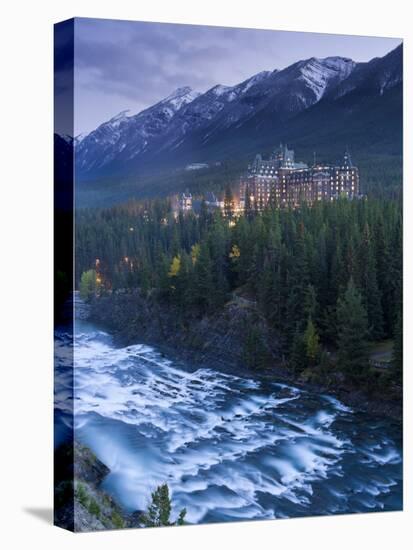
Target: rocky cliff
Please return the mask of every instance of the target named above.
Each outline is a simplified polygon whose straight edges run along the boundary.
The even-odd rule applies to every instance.
[[[74,442],[74,445],[68,444],[63,445],[57,449],[55,457],[55,524],[59,526],[76,532],[80,532],[133,527],[142,527],[140,511],[127,515],[118,505],[111,496],[101,489],[101,483],[110,471],[92,452],[91,450],[78,442]]]
[[[181,314],[174,304],[162,305],[153,297],[146,298],[139,291],[132,293],[119,293],[97,299],[91,304],[90,320],[108,327],[122,345],[126,345],[139,342],[155,345],[173,355],[200,363],[213,362],[215,366],[224,370],[236,369],[245,369],[248,336],[252,327],[256,328],[262,340],[263,353],[275,364],[281,365],[282,359],[277,335],[269,328],[254,302],[234,294],[221,311],[212,315],[197,316],[189,313]]]

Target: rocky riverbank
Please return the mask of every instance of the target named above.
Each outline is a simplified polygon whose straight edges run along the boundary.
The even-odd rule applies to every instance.
[[[255,303],[235,295],[219,313],[211,316],[180,315],[175,305],[160,304],[155,298],[145,297],[139,292],[133,293],[119,293],[97,298],[92,302],[89,312],[91,321],[102,325],[109,329],[120,345],[128,345],[138,342],[143,342],[157,347],[166,351],[176,359],[181,359],[203,364],[213,362],[216,368],[227,371],[236,369],[239,374],[240,369],[247,371],[244,359],[246,333],[252,325],[262,334],[266,353],[278,367],[282,369],[282,362],[277,335],[269,329],[256,307]]]
[[[193,364],[212,366],[216,369],[241,375],[266,377],[291,382],[297,385],[333,394],[350,406],[375,414],[384,415],[400,422],[402,417],[402,402],[400,388],[392,388],[384,392],[370,384],[360,387],[348,383],[340,373],[334,370],[326,372],[318,368],[295,375],[288,367],[281,353],[278,336],[268,326],[258,310],[255,303],[235,294],[221,312],[212,316],[199,317],[188,315],[179,315],[176,306],[160,304],[154,297],[145,297],[139,291],[132,293],[118,293],[97,298],[92,303],[88,310],[89,318],[109,330],[121,346],[131,345],[139,342],[155,346],[173,359]],[[246,345],[247,333],[250,327],[255,327],[261,336],[267,366],[258,370],[246,364]]]
[[[126,514],[110,495],[101,489],[101,483],[110,471],[92,452],[91,450],[78,442],[73,445],[63,445],[56,452],[56,471],[57,477],[55,487],[55,523],[60,526],[76,532],[82,532],[133,527],[142,527],[142,513],[138,511],[132,514]]]

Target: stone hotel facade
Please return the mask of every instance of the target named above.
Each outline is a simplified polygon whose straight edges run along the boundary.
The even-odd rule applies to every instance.
[[[352,164],[350,154],[346,152],[341,163],[337,165],[319,164],[315,163],[312,167],[300,162],[295,162],[294,151],[285,146],[281,145],[267,161],[263,159],[261,155],[257,155],[245,174],[241,177],[240,186],[240,211],[244,210],[247,202],[255,209],[262,210],[271,202],[280,207],[298,207],[301,202],[306,202],[310,204],[323,200],[331,201],[341,196],[352,199],[360,196],[358,168]]]

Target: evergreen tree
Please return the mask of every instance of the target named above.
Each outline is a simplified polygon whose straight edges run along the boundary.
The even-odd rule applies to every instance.
[[[255,206],[251,201],[251,193],[249,187],[247,183],[245,190],[244,212],[244,214],[247,220],[252,220],[255,216]]]
[[[226,186],[224,198],[224,214],[225,218],[229,221],[232,221],[234,213],[234,201],[232,192],[230,186]]]
[[[191,306],[193,302],[193,279],[192,275],[193,269],[192,261],[190,257],[185,251],[180,256],[180,262],[179,271],[176,277],[175,284],[175,300],[180,310],[184,314],[187,308]]]
[[[402,309],[403,287],[403,234],[401,215],[400,215],[393,230],[391,239],[392,243],[392,261],[390,267],[391,272],[393,289],[392,295],[392,302],[393,308],[392,315],[393,323],[396,321]]]
[[[288,295],[286,305],[286,319],[285,319],[287,339],[291,345],[294,331],[298,329],[300,333],[304,332],[306,320],[304,309],[305,307],[306,295],[309,279],[309,273],[304,234],[305,231],[302,222],[297,229],[297,233],[294,239],[293,252],[288,259],[289,261],[287,279],[287,287]]]
[[[375,252],[377,267],[377,282],[381,292],[381,300],[383,315],[383,327],[385,336],[391,336],[393,333],[393,326],[394,322],[393,313],[393,293],[392,254],[390,250],[390,237],[387,230],[381,213],[376,224],[375,239]]]
[[[289,361],[289,365],[295,374],[299,374],[308,367],[306,344],[302,335],[298,330],[296,330],[293,339]]]
[[[213,225],[211,228],[208,241],[211,258],[213,285],[211,295],[211,303],[215,310],[225,303],[228,291],[228,281],[227,277],[228,269],[228,254],[227,235],[228,227],[220,214],[215,217]]]
[[[170,522],[170,516],[172,507],[169,495],[169,489],[167,484],[159,485],[151,496],[151,502],[148,508],[148,510],[144,517],[144,522],[147,527],[154,527],[174,525],[175,524]],[[180,525],[184,524],[184,519],[186,514],[186,510],[185,508],[180,511],[176,525]]]
[[[362,287],[364,294],[369,326],[369,334],[372,339],[380,339],[383,335],[383,315],[382,310],[381,297],[377,281],[377,274],[375,257],[373,244],[371,238],[369,225],[367,223],[364,228],[362,243],[360,250],[361,256],[360,263],[363,267],[361,281]]]
[[[312,284],[308,284],[306,289],[304,301],[304,313],[308,318],[315,319],[318,313],[318,309],[317,298],[315,288]]]
[[[318,359],[320,352],[319,337],[311,317],[309,317],[304,335],[304,341],[306,349],[306,356],[310,365],[314,365]]]
[[[181,264],[180,254],[176,256],[175,255],[172,261],[168,275],[171,278],[175,278],[179,275]]]
[[[368,369],[368,344],[367,346],[368,333],[367,314],[362,302],[361,294],[355,287],[351,278],[344,293],[339,299],[337,305],[337,326],[338,338],[337,342],[338,354],[338,365],[350,378],[355,379],[362,378]]]
[[[275,328],[279,328],[278,322],[280,318],[280,307],[281,303],[280,296],[280,272],[277,265],[269,258],[267,258],[262,269],[258,287],[258,295],[260,306],[268,322]]]
[[[319,304],[317,304],[319,311],[314,313],[314,317],[319,323],[320,314],[329,302],[330,292],[330,282],[328,262],[329,258],[326,239],[328,232],[327,225],[321,221],[321,226],[315,244],[315,255],[312,279],[312,283],[314,290],[317,289],[316,296],[319,300]]]
[[[403,331],[402,312],[400,311],[397,317],[396,324],[394,330],[394,340],[392,362],[394,373],[397,381],[401,383],[402,382],[403,368]]]
[[[337,236],[335,240],[335,249],[332,254],[329,282],[329,303],[335,303],[338,297],[345,286],[347,281],[343,249],[342,242],[342,237]]]
[[[238,286],[245,284],[249,278],[252,254],[253,254],[254,244],[251,233],[251,221],[250,223],[244,215],[238,221],[234,231],[235,235],[233,240],[239,251],[239,254],[236,263],[236,282]]]
[[[212,263],[208,243],[202,243],[200,247],[199,255],[195,265],[194,272],[193,298],[195,304],[197,304],[201,311],[204,312],[208,310],[213,303],[215,290],[212,273]]]
[[[169,276],[170,270],[170,263],[168,259],[164,253],[161,253],[156,262],[156,272],[158,276],[158,282],[157,284],[159,291],[160,296],[166,298],[170,296],[171,285],[171,281]]]
[[[170,525],[171,501],[169,497],[169,489],[167,484],[163,484],[154,491],[151,496],[151,501],[146,516],[145,523],[147,527],[168,526]]]
[[[185,519],[187,510],[185,509],[187,508],[182,508],[180,512],[178,518],[176,522],[176,525],[180,526],[185,524]]]
[[[93,297],[96,291],[97,287],[97,280],[96,282],[97,276],[95,270],[89,270],[82,273],[79,290],[80,292],[80,296],[83,300],[88,301]]]
[[[243,356],[245,364],[248,368],[257,369],[265,368],[268,363],[269,355],[264,343],[260,330],[255,324],[247,326],[245,339]]]

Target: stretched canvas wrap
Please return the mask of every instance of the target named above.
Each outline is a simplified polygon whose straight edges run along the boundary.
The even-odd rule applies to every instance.
[[[402,510],[402,39],[75,18],[55,25],[55,524],[75,532]]]

